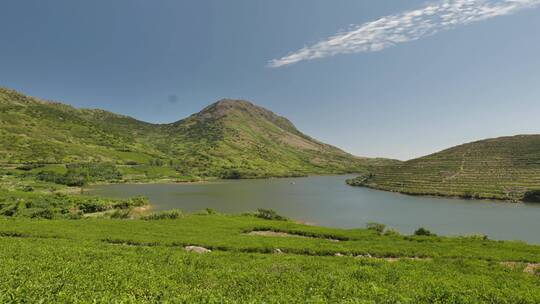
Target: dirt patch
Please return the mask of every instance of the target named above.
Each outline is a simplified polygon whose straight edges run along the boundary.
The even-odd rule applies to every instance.
[[[252,231],[248,233],[245,234],[248,235],[254,236],[275,237],[292,237],[296,238],[315,239],[320,239],[327,240],[333,242],[339,242],[339,240],[335,239],[319,237],[313,237],[294,234],[287,233],[283,232],[267,231]]]
[[[212,251],[208,249],[203,247],[195,246],[187,246],[183,248],[189,252],[200,254],[209,253]]]
[[[526,273],[532,274],[533,275],[537,274],[537,273],[540,269],[540,264],[527,264],[523,271]]]
[[[152,208],[152,206],[150,205],[146,205],[142,206],[133,208],[130,214],[132,218],[138,218],[145,215],[149,214]]]
[[[430,261],[433,259],[432,258],[412,257],[374,257],[369,254],[364,254],[366,255],[359,255],[354,257],[357,258],[363,258],[379,260],[383,260],[390,263],[394,263],[400,261]]]
[[[298,148],[306,150],[310,150],[319,151],[320,147],[309,141],[294,134],[288,132],[283,134],[283,136],[279,138],[280,141],[288,145]]]
[[[514,270],[517,270],[523,268],[523,272],[528,274],[535,275],[540,271],[540,263],[530,263],[510,262],[501,262],[501,265],[508,267]]]

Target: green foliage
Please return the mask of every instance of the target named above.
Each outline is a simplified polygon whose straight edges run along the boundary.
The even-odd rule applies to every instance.
[[[265,209],[259,208],[255,214],[256,217],[267,220],[272,220],[285,221],[289,220],[287,218],[278,214],[277,213],[276,211],[269,209]]]
[[[540,189],[540,181],[537,177],[540,173],[540,135],[522,135],[510,137],[504,137],[479,141],[454,147],[431,155],[399,163],[371,167],[367,173],[347,182],[348,184],[415,195],[431,195],[452,196],[470,199],[498,199],[511,201],[528,200],[540,201],[535,190]]]
[[[130,209],[117,209],[108,216],[112,219],[130,219],[132,215],[132,210]]]
[[[40,171],[36,176],[37,179],[41,181],[53,183],[70,186],[75,187],[79,187],[83,186],[87,183],[87,179],[84,175],[73,172],[62,174],[50,171]]]
[[[175,221],[160,221],[89,219],[81,221],[59,220],[37,221],[28,219],[0,220],[0,302],[13,303],[213,303],[429,303],[513,303],[534,304],[540,302],[539,276],[523,273],[524,266],[512,268],[501,263],[512,261],[530,263],[540,263],[540,247],[516,242],[501,242],[463,238],[427,238],[378,235],[363,229],[345,230],[306,226],[289,222],[264,220],[254,217],[222,215],[187,215]],[[258,229],[290,233],[288,237],[253,236],[242,233]],[[211,249],[211,253],[201,255],[184,251],[182,247],[193,244]],[[327,236],[340,237],[341,242],[330,240]],[[274,254],[276,247],[284,254]]]
[[[148,201],[146,198],[138,197],[122,200],[118,199],[108,199],[93,197],[72,195],[17,192],[4,191],[0,191],[0,216],[11,217],[24,217],[50,219],[57,218],[63,218],[76,219],[81,217],[81,215],[107,211],[110,210],[127,210],[136,207],[147,205]]]
[[[173,209],[173,210],[164,211],[150,214],[151,215],[144,216],[140,218],[143,220],[173,220],[181,218],[183,216],[183,212],[181,210],[177,209]]]
[[[384,233],[386,229],[386,225],[378,223],[372,222],[370,224],[369,222],[366,226],[367,229],[370,230],[377,232],[378,234],[382,234]]]
[[[215,215],[220,214],[217,211],[211,208],[206,208],[200,211],[196,212],[197,215]]]
[[[107,163],[85,163],[83,164],[70,164],[66,165],[67,171],[66,173],[59,173],[52,171],[41,171],[36,174],[36,178],[42,181],[71,186],[83,186],[87,183],[105,181],[117,181],[121,179],[122,175],[117,169],[115,165]]]
[[[73,186],[102,181],[117,181],[123,178],[129,181],[144,181],[160,179],[181,180],[216,178],[255,178],[297,176],[316,174],[347,173],[364,171],[370,166],[388,162],[387,160],[356,158],[336,148],[316,141],[298,131],[288,120],[269,111],[244,101],[223,100],[208,107],[202,111],[176,123],[155,125],[100,110],[82,110],[58,103],[49,103],[25,96],[14,91],[0,88],[0,159],[3,163],[20,164],[21,169],[36,171],[35,164],[77,164],[68,166],[69,173],[61,172],[41,174],[42,180]],[[117,171],[113,170],[112,164],[118,165]],[[110,164],[102,168],[99,164]]]
[[[525,193],[523,199],[524,202],[532,202],[536,203],[540,202],[540,190],[530,190]]]
[[[418,229],[414,232],[414,235],[419,236],[435,236],[437,235],[433,233],[428,230],[428,229],[422,227]]]
[[[24,164],[17,167],[15,168],[18,170],[26,171],[30,171],[37,168],[41,168],[44,167],[44,164],[32,163],[28,164]]]

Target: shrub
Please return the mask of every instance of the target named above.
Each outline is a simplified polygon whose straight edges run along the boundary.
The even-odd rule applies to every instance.
[[[401,235],[400,232],[394,229],[387,229],[384,231],[384,235],[387,236],[399,236]]]
[[[29,164],[24,164],[15,168],[18,170],[25,171],[30,171],[37,168],[41,168],[45,166],[43,164],[35,163],[31,163]]]
[[[232,170],[223,171],[221,174],[221,178],[224,179],[240,179],[244,176],[243,175],[240,171],[236,169],[232,169]]]
[[[104,163],[85,163],[83,164],[70,164],[66,165],[67,171],[65,174],[61,174],[50,171],[45,171],[39,172],[36,176],[37,180],[70,186],[75,186],[80,187],[89,182],[118,180],[123,177],[114,164]]]
[[[386,225],[378,223],[373,222],[366,224],[366,228],[369,230],[375,231],[379,234],[383,234],[386,228]]]
[[[110,218],[113,219],[127,219],[131,218],[131,209],[123,209],[121,210],[116,210],[112,213],[110,214]]]
[[[52,219],[55,217],[55,212],[52,210],[48,208],[47,209],[43,209],[32,214],[31,217],[33,218]]]
[[[126,200],[122,200],[117,202],[112,205],[113,208],[118,209],[127,209],[133,207],[137,207],[144,206],[149,204],[149,200],[146,197],[142,196],[137,196],[139,197],[134,197]]]
[[[196,213],[198,215],[212,215],[217,214],[219,213],[215,210],[211,208],[206,208]]]
[[[35,189],[31,186],[29,185],[25,185],[23,186],[18,190],[25,192],[33,192],[34,190]]]
[[[523,199],[524,202],[536,202],[536,203],[540,202],[540,190],[530,190],[525,193]]]
[[[182,211],[177,209],[172,209],[174,210],[165,211],[157,213],[153,213],[149,215],[141,217],[142,220],[163,220],[170,219],[168,220],[181,218],[183,215]]]
[[[433,233],[428,230],[428,229],[422,227],[418,229],[414,232],[414,235],[421,236],[435,236],[437,235]]]
[[[83,213],[80,211],[76,211],[78,212],[73,212],[66,215],[66,218],[69,219],[74,220],[78,220],[83,218]]]
[[[276,211],[269,209],[265,209],[259,208],[255,214],[256,217],[268,220],[273,220],[284,221],[288,220],[287,218],[278,214],[277,213]]]
[[[114,164],[110,163],[82,163],[78,164],[69,164],[66,166],[68,170],[67,175],[80,176],[84,177],[85,180],[89,182],[101,181],[120,180],[122,177],[121,173],[119,172]]]
[[[78,206],[80,210],[84,213],[91,213],[102,212],[110,209],[111,207],[106,203],[102,201],[98,200],[88,200],[83,202]]]

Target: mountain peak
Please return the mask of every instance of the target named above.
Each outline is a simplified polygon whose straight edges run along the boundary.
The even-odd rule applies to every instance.
[[[257,106],[249,101],[236,99],[222,99],[206,107],[201,111],[196,114],[201,114],[210,118],[220,118],[229,114],[235,111],[257,112],[262,110],[270,112],[269,111]]]
[[[243,119],[257,120],[265,120],[287,131],[299,134],[300,133],[290,121],[284,117],[278,115],[271,111],[246,100],[234,99],[222,99],[206,107],[199,112],[191,116],[190,118],[194,118],[200,121],[218,120],[242,116]]]

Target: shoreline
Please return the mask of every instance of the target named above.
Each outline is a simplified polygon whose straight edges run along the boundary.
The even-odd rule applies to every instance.
[[[354,187],[365,188],[373,190],[381,191],[409,196],[416,197],[446,198],[451,199],[457,199],[471,201],[497,202],[501,203],[516,204],[536,204],[533,202],[526,202],[522,200],[512,200],[494,197],[482,198],[466,197],[458,195],[448,195],[436,193],[429,193],[425,194],[419,193],[404,192],[397,190],[389,190],[381,188],[364,185],[354,185],[347,183],[345,183],[349,186]]]

